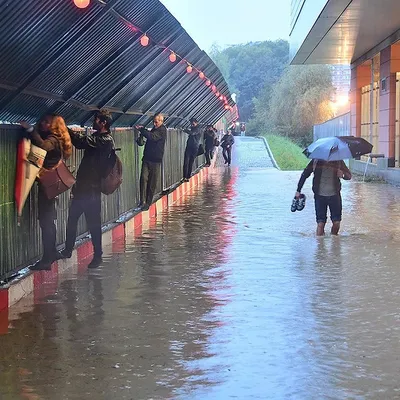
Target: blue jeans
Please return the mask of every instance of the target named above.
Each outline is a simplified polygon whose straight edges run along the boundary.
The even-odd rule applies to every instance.
[[[329,208],[332,222],[341,221],[342,213],[342,201],[340,193],[336,195],[332,196],[321,196],[316,194],[314,195],[315,205],[316,219],[317,223],[327,223],[327,210],[329,206]]]

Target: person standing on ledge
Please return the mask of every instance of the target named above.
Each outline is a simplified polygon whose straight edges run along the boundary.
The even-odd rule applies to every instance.
[[[139,141],[144,138],[146,139],[142,163],[140,182],[140,202],[139,206],[144,210],[148,210],[153,201],[154,194],[157,187],[158,181],[161,174],[161,167],[164,154],[165,146],[167,135],[167,129],[164,124],[164,117],[160,114],[155,114],[153,121],[153,127],[150,131],[142,126],[136,126],[135,128],[140,131],[142,138],[139,137]]]
[[[200,128],[199,124],[197,119],[193,117],[190,121],[191,123],[191,128],[183,130],[189,135],[187,140],[185,152],[184,156],[183,175],[183,181],[188,182],[191,177],[193,166],[194,161],[197,157],[201,139],[202,134]]]

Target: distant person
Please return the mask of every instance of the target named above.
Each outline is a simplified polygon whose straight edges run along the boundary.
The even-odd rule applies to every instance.
[[[102,240],[101,217],[101,180],[103,171],[114,146],[114,142],[110,132],[112,120],[111,116],[106,110],[102,110],[95,113],[93,123],[94,134],[88,134],[80,132],[70,131],[72,143],[77,149],[84,149],[84,154],[77,173],[76,182],[72,190],[72,199],[69,210],[66,235],[66,243],[65,248],[62,252],[64,258],[70,258],[75,244],[78,222],[82,214],[84,214],[91,237],[94,250],[94,256],[88,268],[96,268],[102,263]]]
[[[207,126],[204,132],[205,154],[206,162],[205,166],[210,166],[216,144],[217,138],[217,133],[216,135],[217,130],[211,125],[207,125]]]
[[[164,124],[164,117],[160,114],[155,114],[153,121],[153,128],[148,130],[142,126],[136,126],[142,136],[146,139],[142,163],[140,182],[140,202],[139,206],[144,210],[148,210],[153,201],[154,194],[156,190],[158,182],[158,179],[161,173],[161,167],[164,154],[165,146],[167,135],[167,129]]]
[[[228,130],[228,131],[223,137],[221,141],[221,146],[223,149],[223,153],[224,163],[228,165],[229,166],[231,165],[231,161],[232,147],[235,142],[234,137],[230,130]]]
[[[240,134],[241,136],[245,136],[246,132],[246,127],[244,123],[242,123],[240,127]]]
[[[65,160],[71,156],[72,150],[71,138],[64,120],[61,116],[50,114],[46,114],[40,118],[35,128],[30,126],[27,122],[21,120],[21,126],[25,128],[29,134],[33,144],[47,151],[43,165],[43,169],[51,169],[57,166],[62,158]],[[38,183],[38,218],[42,233],[43,255],[40,261],[30,268],[32,270],[51,270],[51,266],[54,261],[63,258],[56,248],[56,227],[55,220],[57,219],[56,204],[56,198],[48,199],[40,182]]]
[[[295,200],[300,201],[301,197],[301,190],[307,178],[314,172],[312,188],[314,195],[314,199],[317,227],[316,236],[323,236],[327,219],[327,209],[329,208],[332,222],[331,235],[338,235],[340,224],[342,217],[341,178],[345,180],[350,180],[353,176],[343,161],[335,161],[311,160],[300,177],[295,195]]]
[[[194,162],[198,154],[202,134],[200,128],[199,123],[197,119],[193,117],[190,121],[191,123],[191,128],[183,130],[189,135],[187,140],[185,152],[184,156],[183,175],[183,182],[189,182],[192,172]]]

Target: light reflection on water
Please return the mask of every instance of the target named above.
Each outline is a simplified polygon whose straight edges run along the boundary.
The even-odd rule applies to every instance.
[[[399,189],[385,185],[356,182],[346,183],[343,190],[344,214],[342,236],[316,238],[312,196],[308,184],[306,189],[307,205],[303,212],[290,213],[289,208],[299,174],[279,172],[274,170],[224,169],[214,172],[202,189],[166,215],[156,227],[139,237],[129,239],[124,252],[110,256],[103,268],[66,279],[54,294],[38,301],[33,310],[28,310],[12,323],[13,328],[8,335],[1,337],[0,358],[0,397],[6,399],[30,398],[35,399],[223,399],[227,398],[276,399],[363,399],[400,398],[398,376],[400,366],[399,321],[398,227],[400,222]]]

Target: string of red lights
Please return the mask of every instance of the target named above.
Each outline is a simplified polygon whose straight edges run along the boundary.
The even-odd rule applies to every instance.
[[[232,110],[232,108],[229,104],[228,100],[226,96],[222,95],[216,86],[206,75],[205,73],[195,66],[188,60],[178,54],[170,48],[162,44],[156,42],[149,37],[146,32],[142,31],[141,29],[130,22],[120,15],[114,9],[113,13],[117,15],[129,28],[135,32],[138,32],[142,34],[140,41],[141,45],[145,47],[149,46],[151,44],[158,47],[169,51],[169,62],[174,63],[179,59],[187,65],[186,70],[187,73],[190,74],[195,70],[197,72],[199,79],[203,80],[206,86],[209,87],[216,96],[223,104],[226,110]],[[90,4],[91,0],[73,0],[76,7],[83,9],[87,8]],[[106,1],[102,0],[95,0],[103,6],[107,5]]]

